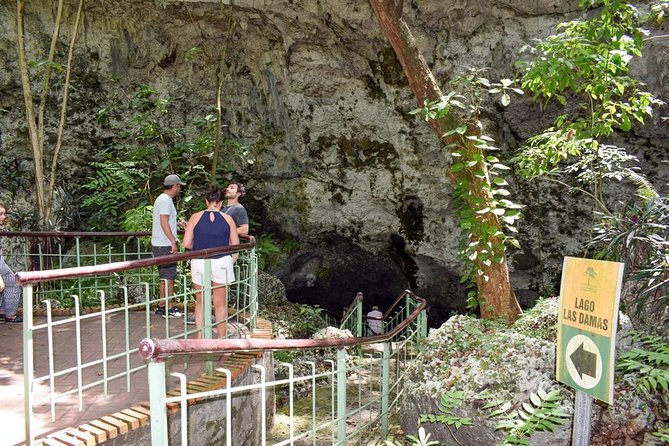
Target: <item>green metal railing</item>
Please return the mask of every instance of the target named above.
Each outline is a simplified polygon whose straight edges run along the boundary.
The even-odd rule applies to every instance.
[[[387,333],[378,336],[312,340],[264,340],[260,339],[190,340],[144,339],[139,347],[143,357],[152,359],[149,365],[152,422],[151,433],[153,446],[173,444],[187,445],[193,436],[206,436],[198,440],[198,444],[211,441],[210,434],[226,445],[236,444],[232,422],[234,415],[232,402],[238,396],[261,395],[286,389],[289,395],[287,408],[290,429],[282,435],[274,434],[263,425],[257,438],[246,438],[246,444],[279,446],[289,444],[331,444],[335,445],[366,444],[370,441],[387,438],[391,414],[395,413],[402,398],[407,362],[419,354],[419,347],[426,334],[425,301],[406,290],[389,309],[390,319],[386,321]],[[203,392],[187,393],[185,389],[185,377],[177,373],[170,374],[181,382],[179,395],[168,397],[166,393],[166,370],[165,361],[179,355],[218,352],[278,351],[329,351],[332,359],[323,359],[318,364],[310,360],[300,366],[299,362],[279,364],[288,368],[288,377],[284,379],[266,380],[267,371],[263,365],[253,365],[258,374],[254,383],[234,386],[230,379],[231,371],[222,367],[216,370],[226,376],[226,386],[222,389]],[[225,398],[225,409],[221,416],[226,423],[222,441],[219,432],[201,432],[202,422],[195,427],[189,425],[187,408],[191,400]],[[311,404],[301,414],[296,408],[294,393],[296,385],[310,383]],[[179,428],[168,427],[167,404],[179,404]],[[325,395],[328,411],[324,412],[322,403],[317,411],[316,401],[319,393]],[[264,420],[267,409],[262,396],[259,419]],[[297,418],[309,420],[298,429]],[[294,373],[295,368],[307,371],[298,375]],[[354,325],[359,328],[361,315]],[[360,303],[353,302],[352,309]]]
[[[244,243],[230,247],[197,251],[156,258],[143,248],[147,243],[127,237],[148,237],[147,233],[121,234],[102,250],[96,248],[95,234],[91,237],[84,233],[0,233],[5,240],[9,237],[11,249],[4,250],[10,267],[25,265],[38,269],[16,272],[17,281],[23,288],[23,336],[24,404],[26,444],[33,445],[37,436],[49,430],[49,423],[36,417],[37,413],[49,412],[51,423],[73,407],[82,412],[99,394],[106,400],[121,392],[130,393],[147,387],[147,362],[139,358],[137,346],[142,337],[151,336],[179,339],[212,337],[218,325],[226,323],[228,337],[243,337],[255,328],[257,319],[257,262],[254,237],[245,238]],[[211,322],[211,305],[204,305],[204,327],[200,330],[191,328],[188,319],[194,298],[187,272],[179,276],[173,301],[180,302],[184,311],[181,319],[163,319],[152,311],[157,303],[157,265],[208,257],[221,253],[240,253],[235,266],[235,281],[227,285],[228,317],[226,321]],[[205,358],[203,363],[197,363],[210,373],[214,371],[214,358]],[[212,286],[203,286],[204,302],[210,302]],[[55,302],[62,303],[68,301],[73,305],[66,311],[56,308]],[[39,270],[42,265],[71,267]],[[196,361],[184,358],[184,370]],[[211,271],[205,267],[205,284]],[[128,245],[137,246],[136,251],[127,249]],[[45,239],[49,249],[42,249]]]
[[[340,324],[340,328],[349,330],[354,336],[360,337],[365,335],[364,330],[366,325],[363,316],[363,310],[362,306],[363,300],[363,294],[359,291],[349,306],[345,311],[342,320]]]
[[[225,424],[225,444],[234,444],[230,421],[234,414],[231,400],[253,393],[283,392],[289,396],[285,410],[290,427],[286,433],[272,431],[264,421],[253,444],[276,445],[301,443],[345,445],[386,437],[391,415],[396,412],[402,393],[406,363],[417,355],[427,330],[424,300],[406,290],[384,314],[384,335],[365,337],[366,324],[362,311],[362,294],[357,295],[339,325],[353,332],[354,338],[315,340],[260,340],[246,337],[257,325],[257,260],[252,237],[236,247],[177,254],[154,259],[148,251],[147,233],[99,234],[73,233],[3,233],[5,254],[23,288],[24,394],[26,445],[40,444],[36,439],[52,429],[40,414],[47,412],[52,423],[72,408],[83,412],[96,399],[96,406],[123,393],[136,396],[150,386],[151,416],[152,444],[185,444],[198,428],[188,423],[188,412],[182,409],[180,434],[167,435],[165,404],[177,404],[183,409],[191,399],[223,399],[227,402],[220,421]],[[193,297],[187,270],[182,265],[172,301],[181,302],[184,319],[163,319],[152,312],[158,302],[156,265],[206,257],[223,252],[239,252],[235,268],[236,281],[228,286],[228,338],[212,339],[216,325],[211,322],[211,308],[206,305],[212,288],[204,287],[204,327],[198,332],[187,325]],[[232,385],[230,369],[213,368],[218,354],[246,351],[268,352],[279,350],[310,352],[322,359],[269,365],[255,364],[256,382]],[[185,390],[186,374],[174,371],[181,368],[210,374],[227,374],[227,386],[217,391],[188,394]],[[164,389],[170,376],[178,377],[182,391],[179,397],[168,397]],[[308,387],[312,407],[301,413],[296,388]],[[73,307],[66,312],[55,306],[69,300]],[[269,411],[264,399],[260,409],[262,420]],[[273,370],[286,370],[286,376],[274,378]],[[326,410],[316,404],[316,399],[325,399]],[[151,358],[148,362],[136,352]]]
[[[13,271],[32,271],[61,270],[65,268],[91,266],[152,258],[150,247],[150,232],[120,232],[116,233],[104,232],[40,232],[0,231],[0,236],[3,241],[3,254],[7,263]],[[99,290],[104,290],[111,301],[122,300],[120,285],[127,283],[141,284],[148,283],[151,288],[157,286],[157,275],[154,267],[145,267],[127,271],[122,274],[106,274],[102,273],[86,279],[79,278],[63,279],[53,282],[44,282],[34,293],[34,303],[39,306],[44,300],[50,300],[54,306],[73,305],[71,295],[79,295],[80,303],[88,305],[95,305]],[[143,290],[130,288],[130,299],[140,300],[143,296]]]

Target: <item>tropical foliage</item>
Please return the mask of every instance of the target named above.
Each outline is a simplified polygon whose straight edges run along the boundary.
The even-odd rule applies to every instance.
[[[658,196],[648,201],[640,200],[625,207],[619,215],[601,215],[601,220],[595,225],[595,236],[589,245],[595,250],[595,257],[620,261],[625,263],[629,278],[638,284],[637,296],[633,307],[627,310],[635,314],[647,307],[653,312],[662,312],[669,303],[669,252],[666,248],[669,244],[669,198]]]
[[[211,182],[222,182],[222,176],[211,179],[208,172],[212,161],[217,126],[215,115],[209,115],[184,126],[172,126],[167,123],[175,121],[170,114],[174,99],[162,95],[156,90],[147,86],[139,86],[131,96],[126,96],[120,91],[113,95],[112,101],[98,112],[97,121],[112,137],[110,143],[98,155],[98,159],[90,164],[96,172],[84,186],[90,193],[83,202],[83,206],[91,212],[91,227],[97,229],[150,230],[152,202],[162,190],[162,180],[168,173],[177,173],[188,185],[180,199],[179,212],[184,215],[203,205],[200,199],[192,201],[194,197],[202,198],[207,187]],[[222,168],[231,169],[236,162],[247,158],[248,153],[242,145],[233,141],[225,141]]]
[[[558,32],[526,50],[532,56],[520,62],[522,86],[545,104],[554,99],[564,108],[550,128],[529,139],[514,161],[524,176],[530,180],[539,177],[564,185],[589,197],[593,204],[594,237],[589,246],[598,258],[626,262],[628,278],[639,282],[641,288],[637,301],[637,311],[650,300],[660,306],[667,303],[667,219],[667,200],[642,173],[637,158],[626,149],[607,143],[614,132],[629,132],[635,124],[641,125],[653,116],[654,109],[664,103],[643,89],[643,84],[632,76],[631,64],[643,54],[644,38],[650,33],[642,27],[650,21],[661,22],[667,7],[667,2],[659,2],[650,7],[651,15],[645,15],[632,4],[615,0],[581,1],[583,7],[594,8],[588,19],[576,20],[559,25]],[[636,190],[636,194],[621,200],[621,188],[612,188],[612,183],[624,182]]]
[[[640,13],[633,5],[613,0],[602,0],[600,14],[587,20],[577,20],[559,25],[558,32],[533,47],[526,48],[532,57],[518,63],[522,73],[521,85],[544,103],[554,99],[567,108],[556,118],[552,127],[530,139],[514,160],[526,178],[547,177],[557,182],[565,178],[575,180],[569,185],[589,195],[600,210],[610,213],[604,186],[604,181],[630,179],[644,186],[649,184],[641,179],[636,166],[636,158],[627,153],[626,149],[603,143],[615,131],[630,131],[634,122],[642,124],[653,115],[653,108],[663,103],[643,89],[643,85],[629,73],[631,62],[642,55],[644,30],[640,27]],[[582,0],[582,6],[590,6],[591,2]]]
[[[461,176],[463,171],[469,172],[481,182],[480,188],[492,198],[486,200],[472,191],[472,182],[463,176],[456,182],[454,192],[461,233],[461,243],[459,254],[465,265],[462,281],[472,285],[468,297],[468,307],[473,310],[485,302],[474,287],[477,277],[485,276],[485,268],[492,264],[504,261],[508,245],[519,247],[518,241],[514,235],[517,231],[515,224],[521,217],[520,210],[522,206],[510,200],[511,192],[506,188],[509,184],[503,175],[510,170],[495,154],[499,149],[492,138],[486,135],[475,136],[466,134],[468,129],[466,123],[446,131],[444,137],[458,136],[469,140],[478,150],[473,152],[454,143],[446,145],[454,160],[448,172]],[[464,113],[466,120],[477,120],[482,110],[486,94],[499,95],[500,103],[506,106],[510,101],[510,93],[522,94],[522,90],[514,87],[512,81],[504,79],[494,84],[484,77],[485,69],[469,68],[464,75],[455,79],[451,83],[452,91],[435,101],[427,101],[424,107],[410,112],[422,116],[427,120],[442,119],[453,113]],[[503,232],[498,224],[494,224],[483,216],[491,214],[500,221],[507,232]]]
[[[529,445],[529,438],[533,433],[541,431],[552,432],[555,427],[562,424],[570,416],[560,410],[559,405],[562,398],[558,389],[547,392],[540,388],[537,392],[530,395],[529,401],[523,402],[519,408],[513,410],[510,402],[490,402],[483,408],[495,408],[490,416],[502,418],[495,429],[506,431],[506,435],[502,443],[503,446],[512,445]]]

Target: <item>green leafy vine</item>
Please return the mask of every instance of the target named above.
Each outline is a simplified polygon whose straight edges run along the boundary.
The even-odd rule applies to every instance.
[[[493,84],[481,74],[486,70],[470,68],[464,76],[455,79],[452,83],[454,90],[434,101],[426,101],[425,106],[409,113],[423,116],[426,121],[445,118],[452,113],[465,113],[469,118],[456,120],[462,124],[446,131],[442,137],[452,142],[445,146],[454,160],[448,172],[456,178],[454,196],[461,235],[460,257],[465,265],[462,282],[471,284],[471,289],[468,295],[468,309],[473,310],[481,304],[478,292],[472,289],[477,277],[485,277],[485,266],[504,261],[507,245],[519,247],[519,242],[513,234],[517,233],[516,222],[521,218],[520,205],[510,200],[509,184],[503,175],[511,169],[493,153],[499,151],[494,139],[486,135],[475,135],[468,131],[468,122],[475,126],[483,105],[483,93],[499,95],[501,104],[505,106],[510,102],[510,93],[522,94],[522,90],[513,87],[513,82],[507,78]]]

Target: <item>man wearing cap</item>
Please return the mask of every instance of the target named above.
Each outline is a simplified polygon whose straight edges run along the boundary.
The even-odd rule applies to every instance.
[[[181,190],[181,186],[186,184],[180,180],[179,175],[171,174],[164,179],[164,190],[154,202],[152,224],[152,237],[151,241],[153,257],[157,257],[177,253],[177,214],[173,200]],[[170,298],[174,293],[174,281],[176,277],[177,267],[176,263],[158,266],[160,282],[159,288],[160,300],[156,309],[155,313],[164,317],[182,317],[181,313],[170,304]],[[166,301],[168,307],[167,312],[165,306]]]

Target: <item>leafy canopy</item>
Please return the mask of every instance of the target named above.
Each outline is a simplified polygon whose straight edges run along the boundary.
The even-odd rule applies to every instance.
[[[637,311],[651,301],[660,306],[668,302],[669,286],[667,246],[667,198],[661,196],[640,170],[638,159],[624,148],[608,144],[607,138],[615,132],[630,132],[634,123],[643,124],[663,102],[643,89],[643,84],[631,75],[630,67],[634,60],[642,56],[644,41],[650,33],[641,26],[651,20],[661,24],[669,2],[658,2],[650,6],[650,15],[644,15],[634,5],[618,0],[581,1],[581,6],[597,8],[585,19],[559,24],[558,32],[528,49],[532,57],[518,63],[522,73],[520,84],[545,104],[554,99],[563,107],[563,112],[557,116],[552,127],[529,139],[523,149],[513,160],[527,179],[541,177],[566,185],[591,197],[596,208],[594,230],[595,236],[588,245],[596,250],[596,257],[625,262],[629,277],[641,284],[637,296]],[[636,196],[622,203],[614,201],[608,183],[626,181],[636,189]]]
[[[180,199],[179,213],[187,216],[193,209],[202,206],[202,200],[193,197],[203,197],[210,180],[208,173],[213,158],[217,127],[215,115],[211,114],[182,126],[172,124],[176,119],[170,114],[174,99],[161,95],[154,87],[140,86],[130,95],[126,96],[122,90],[111,96],[109,104],[98,112],[97,119],[102,128],[110,133],[109,143],[98,155],[98,160],[91,163],[94,173],[83,187],[90,191],[82,206],[90,212],[91,228],[99,230],[124,230],[133,231],[150,229],[152,202],[162,190],[162,182],[167,173],[177,173],[188,185]],[[236,141],[225,140],[222,145],[226,150],[221,156],[220,171],[230,171],[238,161],[250,158],[247,149]],[[213,179],[221,184],[222,176]]]
[[[643,85],[630,75],[630,65],[634,58],[642,56],[643,38],[649,32],[640,27],[641,13],[634,5],[614,0],[603,0],[598,2],[582,1],[581,6],[602,6],[599,15],[585,20],[576,20],[558,25],[558,33],[540,42],[534,47],[526,47],[532,58],[517,63],[522,73],[521,85],[545,104],[553,98],[568,109],[555,119],[553,127],[528,140],[526,147],[515,159],[523,174],[529,178],[550,174],[560,174],[559,163],[569,158],[587,155],[598,157],[602,140],[617,130],[628,132],[634,121],[643,124],[653,113],[653,107],[663,104],[650,93],[643,90]],[[625,172],[625,157],[607,156],[617,170]]]

